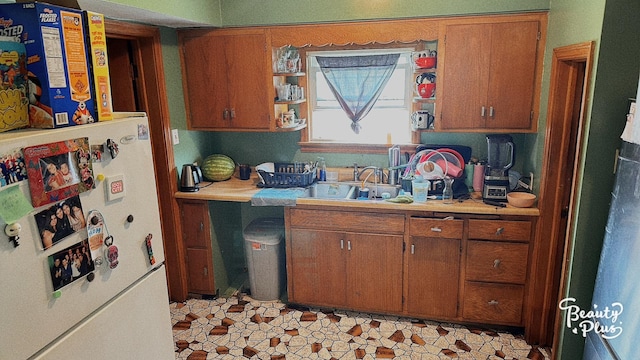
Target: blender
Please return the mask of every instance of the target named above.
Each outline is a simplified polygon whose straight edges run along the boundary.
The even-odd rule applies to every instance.
[[[503,202],[507,200],[507,194],[509,191],[509,180],[508,171],[513,166],[515,155],[515,149],[512,136],[504,134],[499,134],[495,135],[487,135],[488,155],[487,163],[485,169],[483,192],[483,199]]]

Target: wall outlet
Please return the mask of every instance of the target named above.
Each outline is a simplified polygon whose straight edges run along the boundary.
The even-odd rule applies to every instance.
[[[179,136],[178,129],[172,129],[171,131],[172,135],[172,139],[173,145],[175,145],[179,144]]]

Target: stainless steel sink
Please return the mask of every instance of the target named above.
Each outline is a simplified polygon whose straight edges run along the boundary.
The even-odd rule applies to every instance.
[[[307,188],[304,197],[324,199],[356,199],[360,197],[360,183],[341,182],[331,183],[319,182]],[[374,199],[381,198],[383,193],[389,193],[390,197],[392,198],[397,196],[400,190],[400,186],[398,186],[383,184],[376,185],[367,183],[366,187],[370,189],[368,199]]]
[[[328,183],[320,182],[322,183],[317,183],[307,188],[305,195],[306,197],[328,199],[355,199],[358,193],[357,190],[357,186],[351,184],[339,183]]]
[[[369,199],[373,199],[382,198],[382,194],[388,193],[392,199],[397,196],[401,188],[400,186],[385,184],[380,184],[376,185],[367,183],[366,186],[369,190]],[[358,185],[358,197],[360,188]]]

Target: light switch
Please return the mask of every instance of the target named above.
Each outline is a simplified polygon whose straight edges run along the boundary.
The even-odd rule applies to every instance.
[[[175,145],[179,144],[179,136],[178,129],[172,129],[172,139],[173,145]]]

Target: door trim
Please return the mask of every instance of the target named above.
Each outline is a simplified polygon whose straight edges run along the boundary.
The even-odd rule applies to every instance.
[[[180,214],[177,202],[173,195],[177,191],[178,177],[172,149],[170,121],[163,65],[161,40],[159,28],[151,26],[106,19],[105,24],[106,37],[130,40],[135,43],[134,52],[135,60],[139,75],[139,99],[142,110],[148,114],[157,190],[161,222],[170,299],[177,301],[185,301],[187,296],[187,289],[186,272],[182,247],[180,246],[181,230]]]
[[[584,128],[588,106],[589,92],[595,43],[591,41],[557,48],[553,50],[544,150],[539,199],[540,218],[537,224],[532,267],[530,278],[532,285],[530,292],[532,305],[526,319],[528,337],[539,339],[542,344],[553,344],[554,352],[557,344],[560,324],[558,316],[557,306],[559,299],[565,291],[567,279],[566,275],[569,252],[573,245],[574,208],[576,201],[577,176],[581,171],[582,146],[584,138]],[[566,164],[558,159],[568,159],[571,143],[575,142],[572,163]],[[566,200],[562,199],[569,199],[567,216],[563,218],[562,213]],[[564,185],[567,176],[571,176],[571,189],[566,189]],[[563,238],[559,233],[562,226],[567,227]],[[574,68],[578,63],[585,71],[578,71]],[[562,258],[562,270],[556,265]],[[575,88],[576,84],[582,83],[582,88]],[[560,288],[554,288],[553,283],[560,284]],[[571,194],[567,198],[567,190]],[[576,78],[583,75],[583,79]]]

